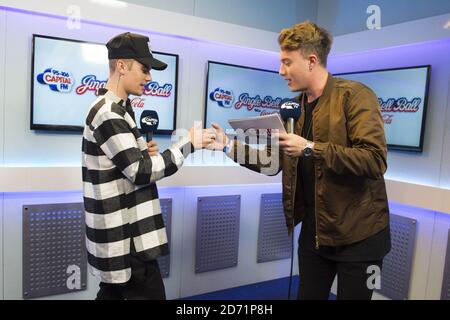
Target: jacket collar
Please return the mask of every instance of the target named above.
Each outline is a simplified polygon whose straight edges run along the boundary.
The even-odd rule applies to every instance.
[[[331,93],[334,83],[334,79],[331,73],[328,72],[328,77],[323,91],[321,96],[317,99],[319,99],[318,104],[320,104],[320,102],[326,100],[326,99]],[[302,103],[304,98],[306,98],[306,94],[307,93],[303,92],[302,93],[299,97],[299,102]]]
[[[324,99],[328,97],[331,93],[334,83],[334,79],[331,73],[328,72],[328,76],[326,84],[323,92],[321,96],[322,97],[324,97],[323,101]]]

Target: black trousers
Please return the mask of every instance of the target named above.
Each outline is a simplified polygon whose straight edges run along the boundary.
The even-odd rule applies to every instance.
[[[371,300],[373,292],[370,277],[375,274],[368,272],[368,268],[375,265],[381,272],[382,260],[374,261],[348,262],[330,260],[312,252],[299,254],[299,281],[298,300],[327,300],[335,277],[337,274],[337,300]]]
[[[131,263],[131,278],[126,284],[118,284],[100,283],[100,290],[98,291],[96,300],[166,300],[164,285],[157,260],[143,261],[134,255],[130,255]]]

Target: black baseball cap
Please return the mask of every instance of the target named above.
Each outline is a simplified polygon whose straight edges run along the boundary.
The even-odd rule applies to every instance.
[[[108,59],[135,59],[150,69],[161,70],[166,70],[167,64],[153,57],[152,53],[148,45],[149,39],[147,36],[127,32],[118,35],[109,40],[106,46],[108,50]]]

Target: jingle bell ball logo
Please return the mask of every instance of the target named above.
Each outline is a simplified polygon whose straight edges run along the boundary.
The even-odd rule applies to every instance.
[[[97,79],[96,75],[87,75],[82,78],[81,83],[75,90],[78,95],[84,95],[85,93],[90,91],[95,93],[97,96],[98,90],[98,89],[105,88],[106,86],[107,81],[105,80],[101,80]]]
[[[217,102],[219,106],[226,108],[231,108],[233,104],[234,98],[233,94],[231,90],[224,89],[219,87],[220,88],[216,88],[213,92],[211,92],[209,96],[211,100]]]
[[[420,111],[422,107],[422,103],[423,101],[421,97],[414,97],[410,100],[404,96],[399,98],[389,98],[384,100],[381,98],[377,98],[380,105],[384,123],[388,125],[392,124],[395,118],[395,115],[416,113]]]
[[[64,93],[69,93],[71,90],[74,83],[74,80],[70,72],[62,71],[52,68],[48,68],[42,73],[37,76],[37,81],[44,85],[48,85],[51,90],[54,91]]]

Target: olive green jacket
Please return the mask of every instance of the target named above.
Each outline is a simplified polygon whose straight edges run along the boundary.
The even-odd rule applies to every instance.
[[[387,149],[384,131],[384,126],[377,98],[371,89],[360,83],[333,77],[329,74],[325,88],[313,112],[313,131],[314,141],[313,158],[315,174],[316,245],[337,246],[349,244],[365,239],[385,228],[389,222],[389,213],[385,182],[383,176],[387,168]],[[283,204],[288,232],[292,232],[294,226],[303,220],[305,214],[302,190],[295,190],[302,185],[296,181],[301,177],[298,171],[298,158],[285,156],[279,151],[277,144],[270,144],[262,152],[236,140],[228,154],[232,159],[249,169],[269,175],[275,175],[282,169]],[[304,119],[304,93],[299,98],[302,110],[301,115],[295,126],[295,134],[301,135]]]

